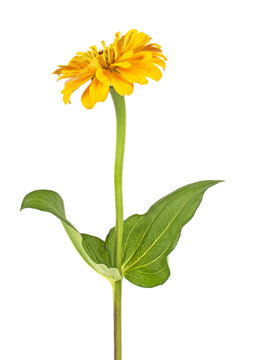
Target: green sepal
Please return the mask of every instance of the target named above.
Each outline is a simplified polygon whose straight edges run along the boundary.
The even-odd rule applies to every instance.
[[[154,287],[162,284],[170,277],[170,270],[168,264],[168,256],[176,246],[180,236],[182,228],[193,216],[199,205],[206,190],[221,181],[200,181],[180,188],[156,202],[144,215],[134,215],[125,220],[123,230],[122,273],[129,281],[138,286],[145,287]],[[113,267],[114,251],[115,228],[110,230],[106,240],[106,247],[109,253],[111,263]]]
[[[80,234],[77,230],[66,218],[64,204],[63,200],[59,194],[50,190],[36,190],[26,195],[21,206],[21,210],[27,208],[31,208],[51,213],[60,219],[70,239],[78,252],[88,265],[101,275],[111,282],[117,281],[122,278],[117,268],[112,268],[110,264],[108,252],[105,248],[105,243],[100,238],[85,234]]]

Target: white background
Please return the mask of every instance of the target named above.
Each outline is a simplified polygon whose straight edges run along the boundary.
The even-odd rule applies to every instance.
[[[124,360],[146,359],[193,360],[253,360],[252,338],[253,326],[252,301],[252,252],[253,248],[252,219],[252,97],[253,93],[252,2],[227,0],[119,1],[16,1],[3,3],[1,13],[1,142],[1,188],[0,205],[1,215],[0,270],[0,358],[4,360],[52,360],[113,359],[112,314],[112,297],[110,285],[87,266],[76,252],[58,220],[51,215],[33,210],[18,211],[23,197],[30,191],[43,188],[55,190],[64,198],[68,219],[81,231],[104,238],[115,220],[113,178],[115,135],[115,116],[111,99],[96,105],[93,110],[86,110],[79,101],[83,88],[72,95],[72,105],[64,105],[60,92],[64,84],[51,74],[59,64],[66,64],[77,51],[84,51],[103,40],[109,44],[118,30],[123,34],[133,27],[148,33],[162,48],[168,59],[166,71],[160,82],[151,81],[147,86],[136,85],[134,93],[126,99],[128,116],[124,179],[124,198],[125,216],[146,211],[153,202],[182,185],[203,179],[223,179],[227,181],[208,190],[194,218],[184,229],[177,248],[170,256],[171,277],[165,285],[152,289],[141,289],[124,280],[123,297],[123,340]]]

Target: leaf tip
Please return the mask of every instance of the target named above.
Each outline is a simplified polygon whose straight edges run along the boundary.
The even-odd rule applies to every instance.
[[[21,204],[20,211],[21,211],[26,208],[25,203],[26,196],[25,196]]]
[[[225,182],[225,180],[205,180],[207,181],[203,181],[210,184],[210,186],[213,186],[219,183]]]
[[[216,184],[221,183],[226,181],[224,180],[215,180],[214,183]]]

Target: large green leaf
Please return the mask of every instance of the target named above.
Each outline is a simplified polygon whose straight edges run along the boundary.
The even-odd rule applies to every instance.
[[[143,215],[133,215],[124,221],[123,240],[122,273],[128,280],[136,285],[143,287],[152,287],[163,284],[169,278],[170,274],[168,263],[168,256],[175,247],[180,236],[182,227],[191,219],[200,204],[205,191],[210,187],[221,181],[200,181],[183,187],[164,197],[157,202]],[[114,248],[115,230],[113,227],[110,231],[106,239],[106,247],[110,255],[111,264],[114,264],[113,260],[114,256],[113,250]]]
[[[117,268],[112,268],[110,264],[108,253],[104,246],[104,242],[100,238],[85,234],[80,234],[76,229],[66,218],[63,200],[56,192],[48,190],[37,190],[26,195],[21,206],[21,210],[25,208],[32,208],[51,213],[60,219],[68,235],[76,249],[85,261],[89,265],[98,273],[110,281],[116,281],[121,279],[121,276]]]

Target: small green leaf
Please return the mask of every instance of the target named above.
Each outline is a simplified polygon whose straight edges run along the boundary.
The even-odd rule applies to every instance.
[[[167,257],[175,247],[180,236],[182,227],[191,219],[200,204],[205,191],[210,187],[221,181],[201,181],[183,187],[164,197],[157,202],[143,215],[133,215],[124,221],[123,240],[122,273],[128,280],[136,285],[143,287],[154,287],[162,284],[169,278],[170,274]],[[114,234],[116,229],[112,228],[106,239],[106,247],[110,255],[111,262],[113,265]]]
[[[85,261],[89,265],[98,273],[110,281],[116,281],[121,279],[121,276],[117,268],[111,268],[108,254],[104,246],[104,242],[100,239],[96,237],[85,234],[80,234],[70,222],[66,218],[63,200],[56,192],[48,190],[37,190],[26,195],[21,206],[21,210],[27,208],[32,208],[51,213],[60,219],[68,235],[76,249]]]

